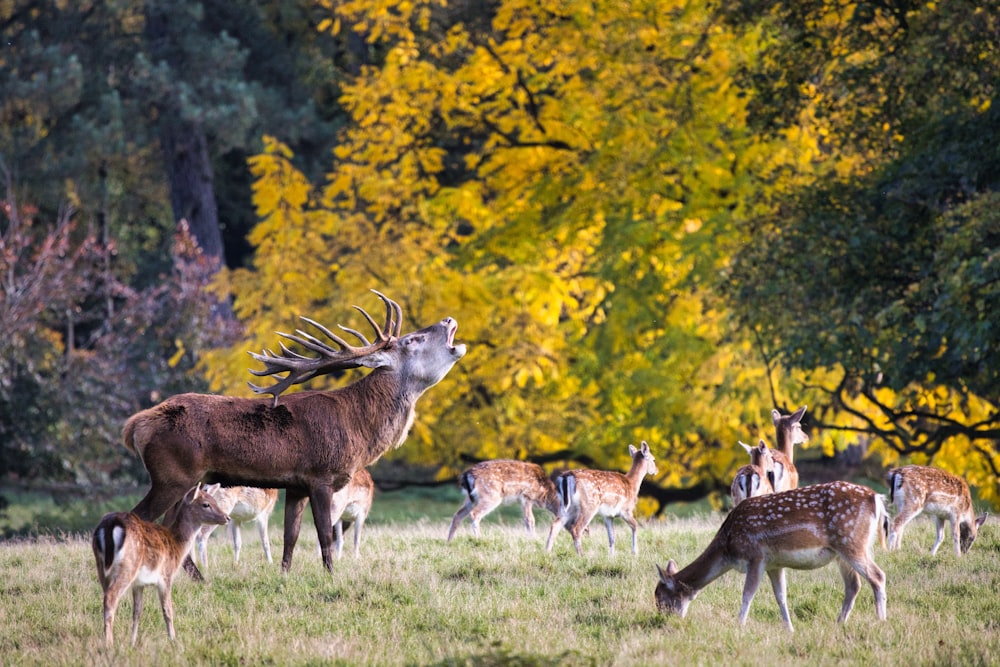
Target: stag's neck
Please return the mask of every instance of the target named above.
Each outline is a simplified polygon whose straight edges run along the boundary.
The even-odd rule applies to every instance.
[[[369,447],[376,459],[390,449],[398,447],[404,442],[415,418],[415,405],[422,392],[409,389],[397,373],[380,371],[376,369],[362,380],[348,387],[356,392],[357,400],[354,404],[360,413],[359,417],[368,421],[368,428],[364,432],[376,434],[370,440]]]

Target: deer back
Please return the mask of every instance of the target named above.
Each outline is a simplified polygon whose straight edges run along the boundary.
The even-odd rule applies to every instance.
[[[962,552],[967,551],[977,536],[978,528],[985,522],[986,514],[976,517],[969,486],[963,478],[940,469],[928,466],[908,465],[890,470],[886,475],[891,503],[895,505],[898,513],[915,513],[922,511],[933,516],[949,519],[959,523]]]
[[[556,490],[553,482],[540,465],[525,461],[506,459],[496,459],[478,463],[469,468],[463,475],[463,488],[478,499],[507,501],[521,498],[538,503],[548,508],[557,507],[558,503]]]

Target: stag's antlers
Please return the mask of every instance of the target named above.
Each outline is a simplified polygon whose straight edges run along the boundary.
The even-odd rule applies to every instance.
[[[266,366],[263,370],[249,369],[252,374],[259,377],[272,376],[285,372],[289,373],[273,385],[263,387],[248,383],[252,390],[261,394],[272,394],[275,407],[280,394],[291,386],[305,381],[313,377],[362,365],[360,360],[378,350],[383,349],[401,334],[402,308],[395,302],[376,290],[371,290],[384,302],[386,309],[385,322],[381,329],[369,314],[359,306],[354,306],[375,330],[376,340],[371,343],[359,331],[339,325],[341,329],[357,337],[365,346],[354,347],[322,325],[304,316],[300,318],[315,327],[340,347],[336,349],[301,329],[295,330],[298,335],[276,332],[281,336],[319,354],[319,357],[307,357],[288,349],[283,342],[279,342],[282,352],[280,356],[267,349],[260,353],[249,352],[252,357]]]

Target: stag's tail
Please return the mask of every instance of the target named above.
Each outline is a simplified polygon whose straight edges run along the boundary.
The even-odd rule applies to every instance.
[[[141,413],[138,413],[127,420],[123,428],[123,442],[126,449],[138,455],[139,453],[134,440],[134,435],[137,419]]]

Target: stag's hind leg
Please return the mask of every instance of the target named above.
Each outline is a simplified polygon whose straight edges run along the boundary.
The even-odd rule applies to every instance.
[[[288,572],[291,566],[293,551],[299,535],[302,517],[308,498],[305,494],[286,488],[286,498],[284,522],[284,535],[283,554],[281,568],[283,572]]]

